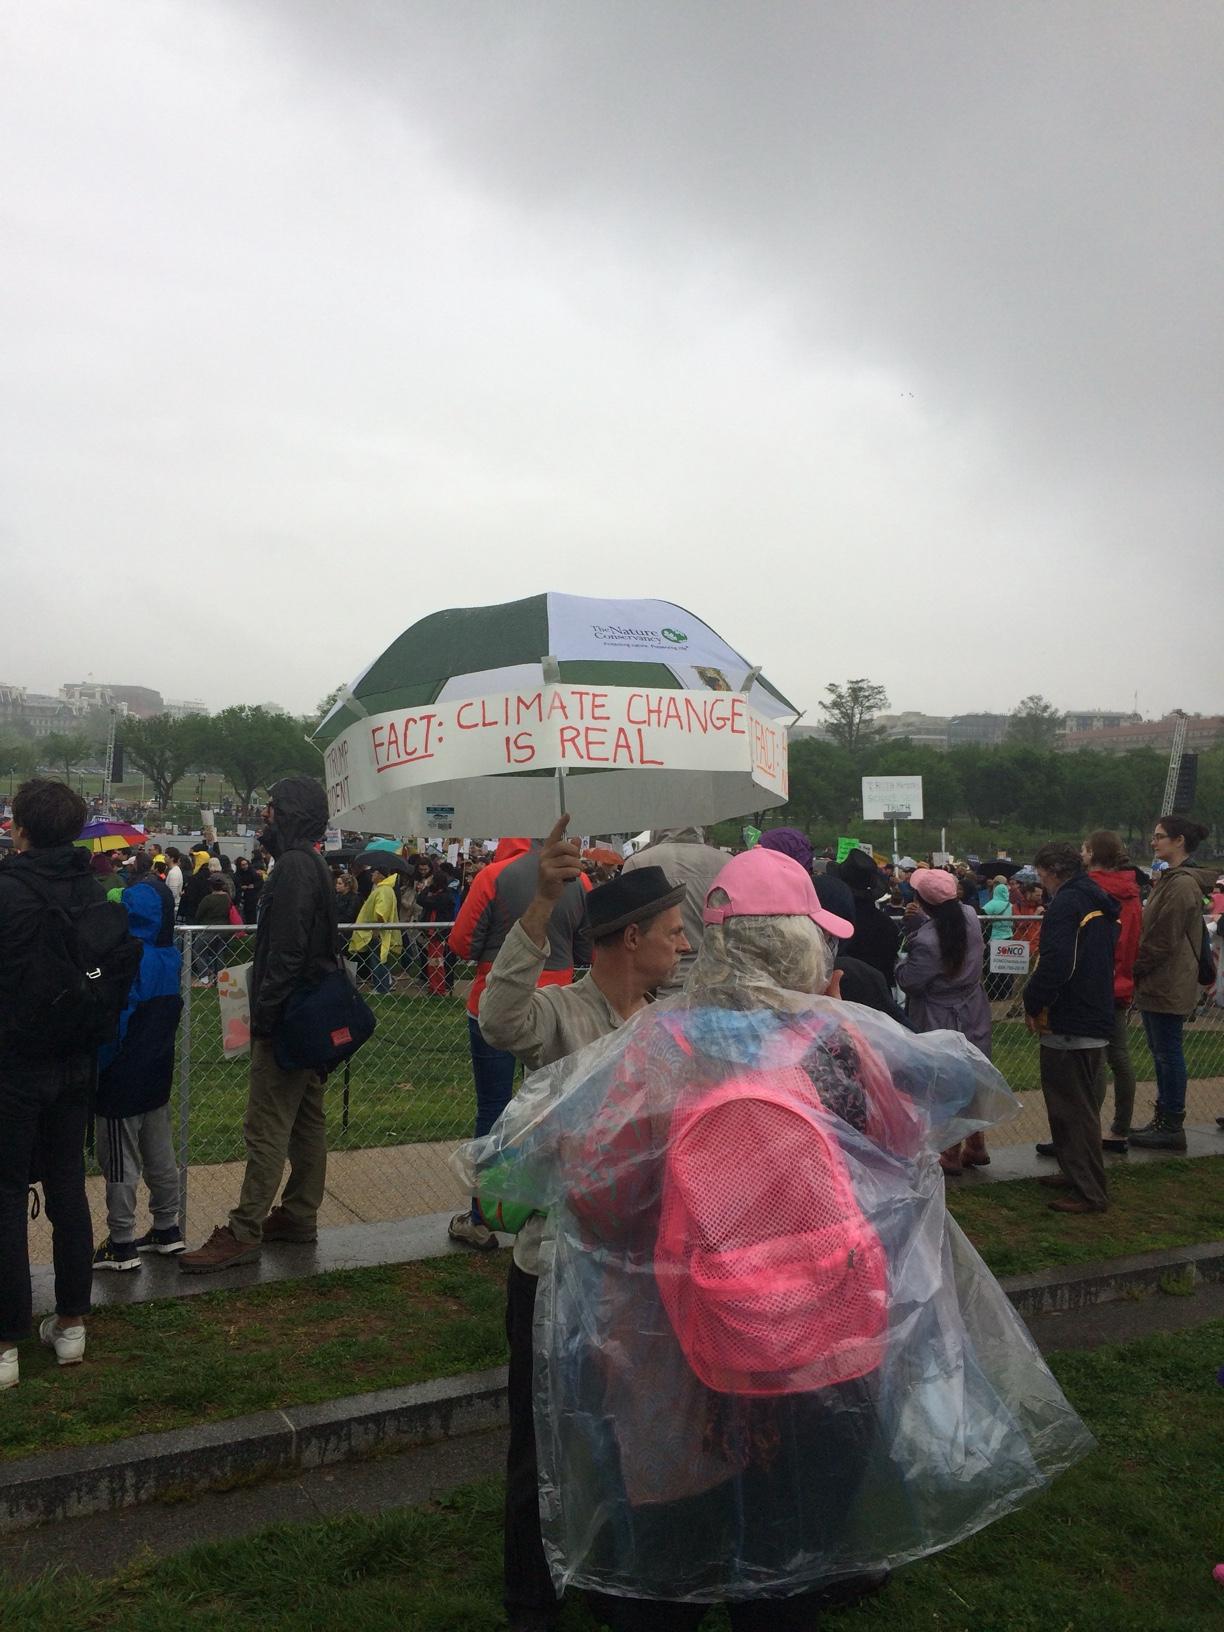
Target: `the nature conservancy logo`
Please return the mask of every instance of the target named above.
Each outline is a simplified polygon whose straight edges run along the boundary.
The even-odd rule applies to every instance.
[[[653,629],[628,627],[616,625],[592,625],[592,632],[597,642],[604,646],[615,646],[624,648],[653,649],[664,650],[668,647],[686,645],[688,641],[687,633],[673,628]]]

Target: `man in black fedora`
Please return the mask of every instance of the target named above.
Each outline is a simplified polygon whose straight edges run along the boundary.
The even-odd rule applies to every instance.
[[[580,873],[581,847],[564,836],[569,817],[562,816],[539,852],[539,879],[535,898],[507,935],[489,973],[479,1008],[480,1033],[494,1046],[514,1053],[530,1071],[551,1063],[612,1032],[643,1008],[656,988],[669,982],[682,955],[689,951],[681,911],[686,886],[673,884],[659,867],[642,867],[597,888],[587,897],[587,915],[593,947],[592,970],[571,986],[536,986],[549,949],[548,924],[559,895]],[[540,1536],[538,1478],[532,1399],[532,1328],[544,1219],[537,1215],[528,1221],[516,1238],[507,1289],[509,1439],[505,1504],[504,1598],[512,1632],[547,1632],[556,1625],[560,1607],[553,1590]]]

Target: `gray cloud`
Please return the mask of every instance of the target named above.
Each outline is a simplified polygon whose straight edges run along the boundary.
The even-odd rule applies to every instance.
[[[13,390],[2,411],[9,597],[3,622],[6,677],[52,683],[82,668],[224,701],[267,695],[303,707],[426,610],[550,588],[664,595],[701,611],[812,708],[826,679],[865,672],[886,682],[899,707],[1005,706],[1035,688],[1066,704],[1221,707],[1211,610],[1220,603],[1222,25],[1214,5],[995,6],[330,4],[267,0],[260,8],[148,4],[106,14],[70,3],[11,13],[1,114],[6,237],[19,246],[2,270]],[[120,617],[106,563],[128,562],[144,614]],[[48,583],[45,563],[59,551],[71,570]]]

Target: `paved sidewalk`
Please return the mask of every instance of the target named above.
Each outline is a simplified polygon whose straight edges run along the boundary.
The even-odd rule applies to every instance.
[[[320,1229],[318,1243],[309,1247],[278,1242],[264,1247],[260,1261],[218,1273],[191,1275],[180,1272],[176,1259],[145,1255],[140,1272],[96,1274],[93,1279],[94,1307],[186,1296],[345,1269],[410,1261],[470,1250],[448,1241],[447,1225],[454,1208],[464,1204],[456,1182],[440,1162],[455,1188],[452,1205],[440,1211],[374,1222],[345,1223]],[[991,1144],[992,1162],[988,1168],[971,1168],[947,1183],[963,1188],[1034,1177],[1055,1171],[1054,1162],[1037,1157],[1031,1138],[1022,1143]],[[1187,1127],[1188,1157],[1224,1156],[1224,1132],[1213,1123]],[[49,1264],[33,1269],[34,1309],[40,1313],[54,1308],[53,1280]],[[1105,1156],[1107,1167],[1168,1159],[1168,1152],[1134,1150],[1127,1156]],[[225,1216],[221,1213],[192,1231],[192,1244]],[[1049,1137],[1043,1113],[1037,1126],[1028,1129],[1038,1137]],[[1023,1118],[1008,1126],[1014,1130],[1027,1120]],[[398,1147],[431,1151],[441,1147]]]
[[[324,1229],[422,1218],[440,1212],[453,1213],[465,1205],[464,1189],[447,1165],[457,1140],[332,1152],[328,1161],[328,1181],[319,1223]],[[206,1238],[215,1224],[223,1223],[238,1199],[244,1168],[239,1162],[189,1169],[187,1234],[194,1245]],[[978,1170],[982,1179],[1019,1177],[1025,1173],[1019,1154],[1050,1135],[1040,1092],[1022,1095],[1020,1115],[988,1136],[995,1159],[992,1169]],[[1219,1139],[1219,1151],[1224,1154],[1224,1137],[1215,1126],[1215,1116],[1224,1114],[1224,1077],[1191,1080],[1187,1100],[1188,1124]],[[40,1216],[29,1228],[31,1265],[51,1264],[51,1236],[45,1216]],[[97,1175],[86,1182],[97,1241],[106,1235],[103,1179]],[[1140,1082],[1136,1097],[1136,1120],[1146,1120],[1148,1104],[1155,1099],[1155,1084]],[[1108,1097],[1102,1125],[1107,1125],[1111,1102]],[[148,1227],[143,1215],[137,1223],[140,1231]],[[1193,1155],[1212,1152],[1197,1147]],[[1137,1150],[1130,1159],[1143,1159]]]

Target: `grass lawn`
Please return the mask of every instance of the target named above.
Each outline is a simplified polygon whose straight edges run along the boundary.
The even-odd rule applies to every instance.
[[[482,1369],[505,1361],[504,1285],[508,1255],[499,1252],[340,1272],[251,1288],[102,1309],[90,1319],[87,1362],[79,1367],[59,1368],[52,1351],[34,1342],[21,1345],[21,1384],[0,1396],[0,1460],[63,1447],[104,1441]]]
[[[1064,1265],[1080,1264],[1165,1248],[1224,1239],[1224,1156],[1110,1166],[1108,1178],[1112,1205],[1108,1212],[1069,1219],[1048,1209],[1051,1192],[1032,1179],[961,1188],[952,1180],[946,1186],[949,1209],[997,1275],[1022,1274]]]
[[[450,1375],[504,1363],[503,1294],[507,1255],[499,1252],[347,1271],[249,1288],[101,1309],[91,1320],[88,1363],[78,1368],[57,1368],[51,1351],[29,1343],[22,1347],[22,1385],[0,1398],[5,1429],[0,1457],[19,1457],[59,1446],[92,1443]],[[1100,1217],[1066,1218],[1047,1211],[1049,1192],[1031,1181],[1014,1181],[968,1193],[949,1190],[951,1208],[995,1272],[1002,1274],[1088,1261],[1167,1246],[1224,1238],[1224,1157],[1149,1164],[1117,1175],[1114,1210]]]
[[[343,1077],[338,1074],[328,1092],[329,1140],[332,1149],[353,1149],[467,1137],[470,1133],[474,1102],[465,1008],[459,998],[431,997],[409,991],[378,997],[366,992],[379,1021],[379,1030],[350,1066],[348,1126],[343,1119]],[[190,1162],[199,1165],[243,1159],[241,1127],[247,1087],[247,1059],[224,1060],[216,995],[211,989],[193,991]],[[1039,1089],[1038,1045],[1020,1022],[998,1021],[994,1027],[994,1061],[1017,1093]],[[1186,1028],[1186,1052],[1190,1077],[1224,1076],[1224,1014],[1219,1023],[1198,1022]],[[1151,1064],[1140,1026],[1132,1027],[1132,1053],[1141,1081],[1151,1076]],[[245,941],[233,947],[230,961],[239,963],[250,951]]]
[[[1224,1321],[1192,1331],[1089,1353],[1056,1355],[1053,1368],[1099,1440],[1099,1449],[1033,1502],[948,1553],[902,1571],[882,1595],[820,1623],[849,1632],[1207,1632],[1220,1626],[1224,1595],[1209,1573],[1224,1552],[1218,1502],[1224,1415],[1215,1375],[1224,1351]],[[7,1592],[4,1632],[61,1632],[63,1626],[107,1632],[320,1632],[493,1632],[504,1625],[499,1604],[500,1489],[490,1481],[418,1509],[304,1526],[281,1526],[242,1541],[204,1546],[161,1563],[136,1561],[120,1576],[101,1583],[60,1575]],[[566,1603],[563,1632],[592,1632],[595,1624],[579,1603]],[[717,1609],[706,1616],[703,1632],[724,1632],[726,1620]]]

